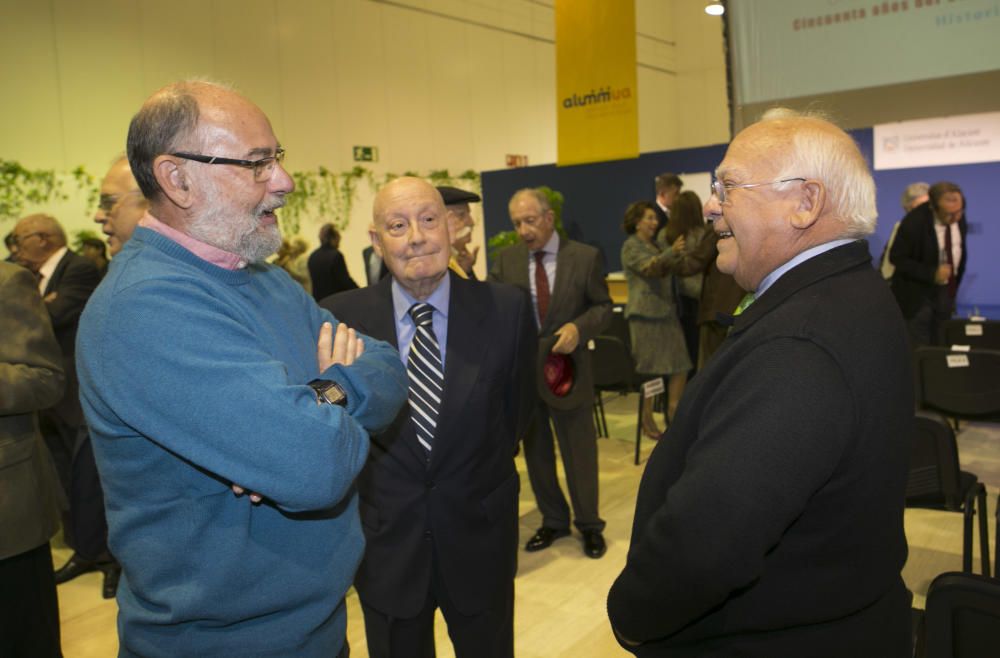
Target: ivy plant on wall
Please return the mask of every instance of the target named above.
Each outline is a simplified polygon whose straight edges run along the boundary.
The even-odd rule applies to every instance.
[[[343,231],[349,223],[359,184],[364,181],[373,193],[400,174],[384,173],[381,179],[376,179],[374,172],[361,166],[337,174],[322,165],[315,169],[289,172],[295,183],[295,190],[286,196],[281,218],[284,233],[289,236],[297,234],[304,218],[320,218],[325,222],[330,222]],[[68,177],[74,181],[78,192],[87,192],[86,214],[92,214],[100,193],[94,178],[81,166],[69,172],[27,169],[18,162],[0,159],[0,224],[7,220],[17,220],[22,216],[26,204],[42,204],[52,201],[69,199],[64,183]],[[450,185],[481,190],[479,173],[469,169],[455,176],[445,169],[434,170],[423,176],[417,172],[407,171],[402,175],[423,177],[436,185]]]
[[[362,166],[356,166],[349,171],[337,173],[321,166],[314,170],[297,171],[289,172],[295,183],[295,190],[285,197],[286,204],[281,214],[282,227],[286,235],[297,234],[304,218],[320,218],[335,225],[342,232],[349,223],[359,183],[364,181],[373,193],[390,181],[401,176],[413,176],[425,178],[435,185],[446,185],[472,187],[478,192],[481,186],[479,173],[469,169],[455,176],[447,170],[434,170],[425,175],[412,171],[407,171],[402,174],[385,173],[380,181],[376,179],[374,172]]]
[[[53,201],[63,201],[69,198],[65,183],[67,178],[71,178],[75,183],[76,191],[87,193],[85,214],[91,214],[97,202],[99,192],[94,177],[87,172],[82,165],[68,172],[60,172],[50,169],[28,169],[17,161],[0,159],[0,225],[9,220],[16,220],[23,216],[25,204],[39,205]]]

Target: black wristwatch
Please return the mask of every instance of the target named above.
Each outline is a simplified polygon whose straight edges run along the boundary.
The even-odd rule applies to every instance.
[[[347,394],[339,384],[333,381],[321,379],[314,379],[307,384],[316,392],[318,404],[328,404],[346,407],[348,402]]]

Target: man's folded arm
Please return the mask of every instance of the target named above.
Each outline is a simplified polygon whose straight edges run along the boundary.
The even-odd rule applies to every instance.
[[[114,339],[101,340],[96,353],[83,358],[102,375],[97,378],[94,392],[127,426],[184,459],[219,477],[225,486],[232,482],[290,511],[323,509],[337,504],[350,489],[368,454],[368,433],[351,414],[351,408],[372,418],[381,415],[370,408],[378,400],[397,399],[399,387],[384,347],[368,342],[360,364],[327,373],[349,392],[349,408],[319,403],[308,381],[320,376],[317,363],[311,361],[307,374],[294,374],[263,345],[268,338],[260,336],[240,318],[228,315],[206,291],[192,284],[180,295],[177,282],[158,282],[121,291],[109,310],[108,322],[115,327]],[[162,322],[163,317],[176,317],[178,322]],[[381,384],[389,393],[372,391]],[[158,286],[170,287],[171,291],[157,291]]]
[[[389,344],[362,334],[358,334],[364,344],[364,353],[350,366],[334,364],[318,377],[338,382],[348,394],[347,413],[370,434],[377,434],[389,426],[406,400],[407,392],[407,376],[396,349]],[[323,322],[331,322],[336,329],[338,322],[329,311],[315,307],[315,325],[317,332]]]

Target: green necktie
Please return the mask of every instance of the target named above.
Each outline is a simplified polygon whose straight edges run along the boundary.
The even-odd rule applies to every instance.
[[[733,313],[733,317],[738,316],[744,312],[755,300],[755,294],[751,292],[746,294],[739,303],[734,312]]]

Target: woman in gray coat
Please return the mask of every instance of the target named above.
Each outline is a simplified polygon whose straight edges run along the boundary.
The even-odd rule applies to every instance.
[[[621,258],[628,289],[628,299],[625,310],[637,372],[652,377],[664,376],[668,378],[668,396],[666,417],[669,422],[684,390],[686,375],[692,364],[688,355],[682,330],[679,323],[670,272],[671,266],[677,259],[676,251],[683,251],[683,236],[671,247],[662,248],[656,243],[657,217],[651,202],[635,202],[626,209],[623,226],[628,237],[622,247]],[[644,405],[643,430],[648,436],[659,437],[660,431],[653,420],[651,405]]]

